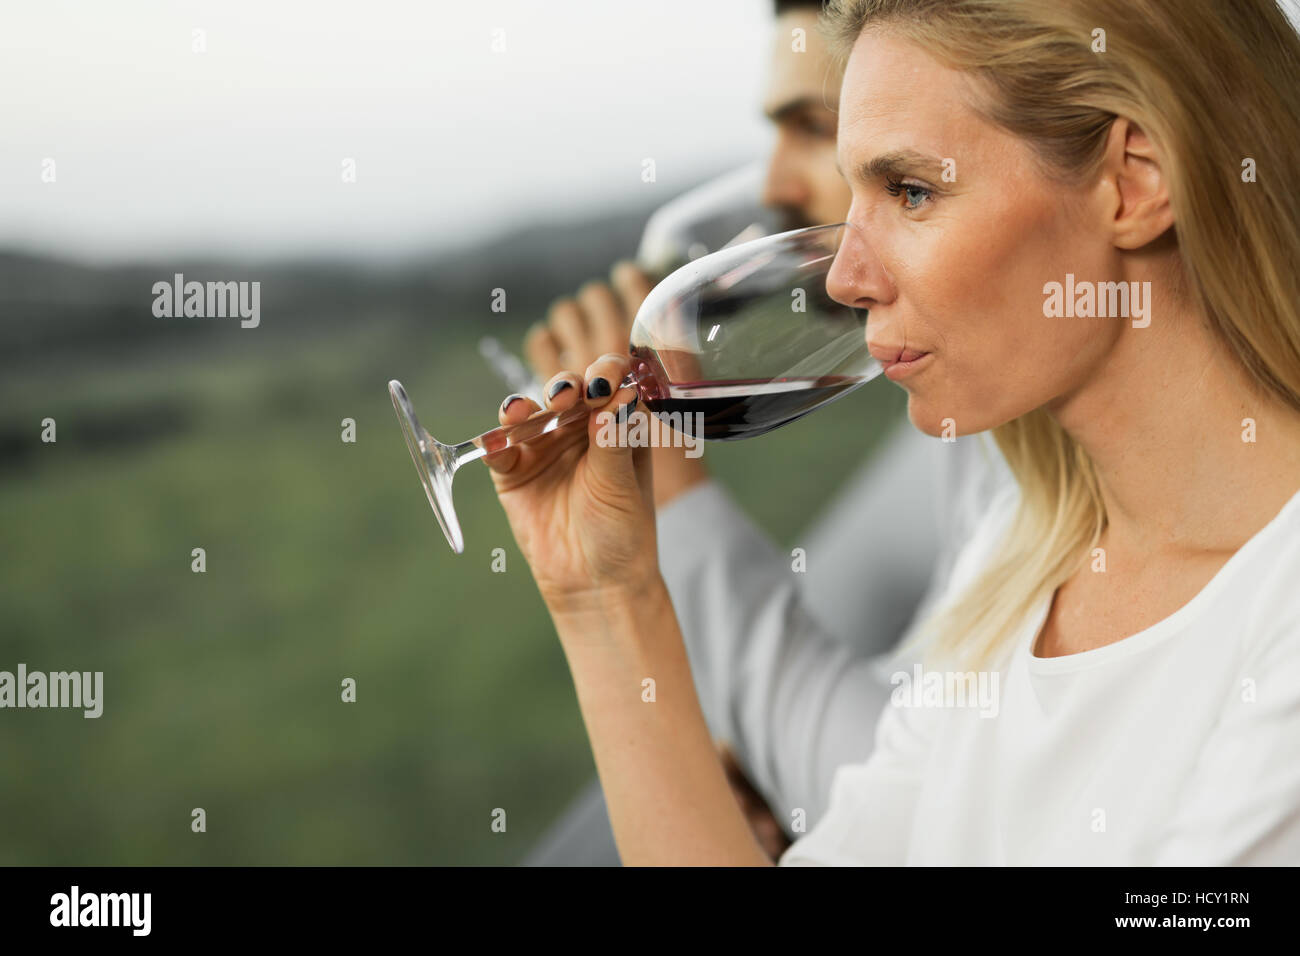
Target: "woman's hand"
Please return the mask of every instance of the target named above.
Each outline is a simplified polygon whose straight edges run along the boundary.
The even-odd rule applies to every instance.
[[[484,457],[517,542],[534,575],[538,588],[553,612],[590,605],[592,599],[615,593],[633,595],[659,575],[649,452],[598,440],[604,411],[626,415],[634,410],[636,394],[632,387],[613,391],[631,367],[628,355],[605,354],[589,365],[584,375],[560,371],[546,383],[547,409],[564,410],[583,402],[593,411],[588,417],[522,444]],[[512,395],[499,408],[500,424],[518,424],[541,410],[528,397]]]
[[[606,354],[586,368],[584,375],[559,372],[544,386],[548,408],[561,411],[583,403],[591,413],[561,428],[486,456],[500,500],[553,619],[567,659],[605,796],[620,856],[627,865],[770,865],[730,790],[697,698],[686,649],[668,590],[659,572],[648,448],[630,448],[602,440],[603,412],[633,407],[634,389],[613,390],[631,367],[629,355]],[[501,405],[501,424],[517,424],[540,410],[522,395]],[[667,691],[653,703],[641,696],[648,675]]]
[[[574,296],[558,299],[550,307],[547,320],[539,322],[530,329],[524,340],[524,354],[537,377],[551,376],[567,368],[580,367],[593,363],[604,353],[619,354],[626,351],[629,337],[638,310],[654,286],[653,278],[632,262],[622,261],[613,266],[609,283],[595,280],[585,283]],[[709,477],[702,458],[689,458],[681,447],[655,447],[650,454],[653,465],[656,506],[662,508],[685,491]]]

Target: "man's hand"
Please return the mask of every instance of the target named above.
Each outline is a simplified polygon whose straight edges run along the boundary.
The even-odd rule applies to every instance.
[[[537,323],[528,333],[524,342],[524,354],[539,378],[544,381],[564,369],[584,369],[605,353],[627,354],[631,328],[638,309],[654,285],[650,278],[631,262],[623,261],[613,267],[610,284],[595,279],[583,285],[575,296],[558,299],[550,307],[546,321]]]
[[[791,843],[763,798],[752,785],[740,767],[733,753],[725,741],[718,741],[717,745],[727,779],[737,801],[760,845],[774,863]]]

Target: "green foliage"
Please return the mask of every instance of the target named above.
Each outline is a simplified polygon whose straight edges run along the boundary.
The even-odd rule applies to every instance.
[[[96,721],[69,710],[0,710],[0,864],[418,864],[513,863],[520,859],[594,770],[562,651],[480,464],[457,478],[457,499],[469,549],[452,555],[423,498],[385,391],[388,378],[401,377],[434,435],[457,441],[490,427],[503,392],[474,349],[483,326],[446,324],[436,331],[389,322],[361,322],[306,340],[231,328],[193,348],[13,371],[0,387],[0,426],[25,442],[0,471],[0,669],[104,671],[104,714]],[[705,459],[763,526],[784,542],[802,528],[902,410],[902,392],[879,380],[818,413],[757,441],[706,445]],[[58,419],[58,444],[34,444],[45,416]],[[357,420],[357,444],[339,440],[344,417]],[[191,572],[191,549],[206,549],[207,573]],[[357,703],[339,700],[344,677],[357,680]],[[207,810],[207,833],[189,830],[194,807]],[[507,573],[489,570],[494,547],[507,551]],[[491,832],[492,810],[507,810],[508,832]],[[492,329],[515,347],[523,328]]]

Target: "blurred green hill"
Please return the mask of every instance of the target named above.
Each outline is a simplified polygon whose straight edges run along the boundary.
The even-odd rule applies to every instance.
[[[104,714],[96,721],[67,710],[0,710],[0,864],[456,864],[517,862],[594,770],[563,655],[486,477],[476,465],[457,478],[457,500],[469,547],[460,557],[448,549],[423,498],[386,394],[386,381],[400,377],[435,435],[457,441],[490,427],[504,390],[477,355],[477,338],[490,332],[512,348],[549,302],[633,251],[646,212],[635,210],[595,221],[539,224],[453,255],[366,268],[343,262],[172,261],[106,268],[12,252],[0,253],[0,669],[104,671]],[[819,413],[756,442],[707,446],[705,460],[778,540],[791,543],[846,474],[899,418],[903,393],[879,380]],[[191,279],[262,282],[261,327],[241,330],[237,320],[155,319],[151,285],[177,272]],[[207,833],[190,832],[191,809],[207,811]],[[488,308],[495,287],[508,290],[506,314]],[[356,679],[357,703],[340,702],[340,682]],[[507,551],[507,573],[490,571],[493,548]],[[40,442],[44,418],[57,421],[57,443]],[[191,572],[191,550],[205,548],[207,572]],[[339,440],[344,418],[356,421],[356,444]],[[507,810],[507,833],[490,830],[495,808]]]

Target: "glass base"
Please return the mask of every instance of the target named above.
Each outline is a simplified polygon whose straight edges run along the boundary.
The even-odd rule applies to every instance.
[[[406,391],[399,381],[391,380],[388,387],[397,417],[401,426],[413,461],[431,507],[447,540],[455,553],[464,553],[464,539],[454,508],[452,494],[452,483],[455,471],[451,448],[435,440],[419,423]]]

